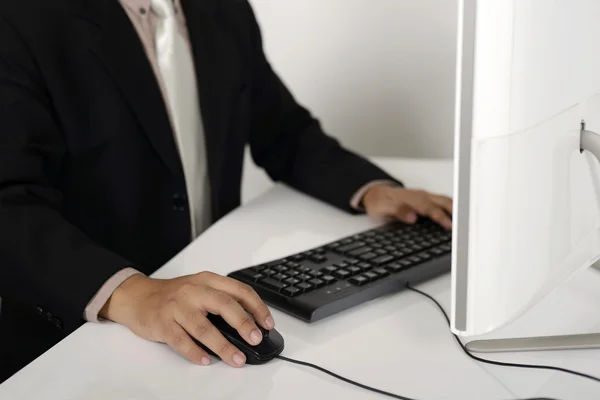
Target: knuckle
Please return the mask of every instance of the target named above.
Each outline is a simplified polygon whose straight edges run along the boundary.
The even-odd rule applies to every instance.
[[[172,347],[176,348],[180,348],[184,343],[186,339],[182,334],[175,334],[171,336],[170,343]]]
[[[261,303],[257,309],[257,314],[261,316],[262,317],[266,317],[268,314],[269,316],[269,310],[266,304],[262,302]]]
[[[190,346],[190,347],[185,353],[185,357],[191,360],[197,359],[199,355],[198,352],[197,348],[193,347],[195,346]]]
[[[232,351],[232,347],[234,347],[228,342],[226,341],[219,345],[219,354],[226,354]]]
[[[241,282],[238,285],[238,291],[243,294],[246,295],[251,295],[255,294],[255,292],[253,288],[251,286]]]
[[[245,328],[249,326],[251,327],[249,329],[253,328],[254,322],[247,316],[241,319],[239,327],[241,328]]]
[[[189,283],[184,283],[179,287],[177,292],[179,296],[186,297],[190,295],[194,292],[195,288],[194,285],[193,285]]]
[[[208,280],[214,277],[215,274],[211,272],[207,271],[205,271],[198,273],[196,276],[202,280]]]
[[[232,306],[235,302],[235,300],[230,296],[225,293],[221,292],[217,292],[216,297],[217,295],[217,301],[223,305],[224,306],[228,307]]]
[[[204,337],[208,334],[210,330],[210,326],[206,323],[200,323],[196,325],[195,330],[195,334],[198,338],[203,337]]]

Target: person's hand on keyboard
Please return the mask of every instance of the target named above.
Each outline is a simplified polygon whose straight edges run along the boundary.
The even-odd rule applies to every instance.
[[[251,345],[256,345],[261,342],[263,335],[246,311],[252,314],[254,318],[263,328],[270,330],[274,328],[274,321],[268,308],[251,287],[231,278],[221,276],[207,272],[166,280],[152,279],[142,275],[135,275],[124,282],[113,294],[99,315],[125,326],[142,338],[153,341],[165,343],[185,358],[197,364],[206,365],[210,364],[210,357],[206,352],[193,342],[188,333],[210,349],[229,365],[239,367],[245,364],[246,359],[243,353],[224,338],[206,317],[208,313],[219,315],[231,326]]]
[[[380,184],[374,186],[366,192],[363,198],[363,205],[366,211],[372,218],[383,219],[393,218],[409,224],[415,223],[419,216],[430,218],[445,228],[451,231],[452,225],[451,217],[453,204],[452,199],[445,196],[433,194],[420,190],[413,190],[385,184]]]

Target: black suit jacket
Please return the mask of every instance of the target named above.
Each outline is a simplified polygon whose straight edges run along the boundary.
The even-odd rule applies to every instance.
[[[17,342],[27,339],[35,356],[82,324],[85,305],[110,276],[128,265],[150,275],[189,243],[190,227],[183,174],[166,109],[158,84],[135,30],[117,0],[0,0],[0,295],[4,300],[0,330]],[[260,31],[247,0],[183,0],[194,55],[207,150],[213,221],[239,206],[244,147],[249,144],[255,162],[273,178],[351,213],[349,202],[354,192],[371,180],[393,178],[325,135],[316,120],[296,102],[269,65],[263,53]]]

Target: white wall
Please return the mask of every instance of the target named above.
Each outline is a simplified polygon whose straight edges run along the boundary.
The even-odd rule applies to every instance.
[[[322,122],[327,132],[341,139],[346,146],[367,155],[422,157],[451,157],[453,149],[452,129],[453,123],[454,85],[457,0],[250,0],[262,27],[266,52],[274,67],[301,103],[307,106]]]

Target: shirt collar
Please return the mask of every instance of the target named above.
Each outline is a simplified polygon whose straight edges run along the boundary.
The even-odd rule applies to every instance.
[[[151,0],[120,0],[123,5],[136,10],[143,9],[149,9],[150,7]],[[181,9],[181,0],[173,0],[173,2],[175,9]]]

